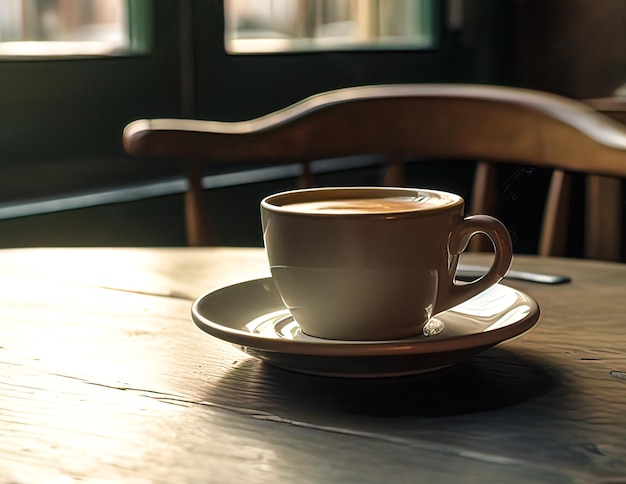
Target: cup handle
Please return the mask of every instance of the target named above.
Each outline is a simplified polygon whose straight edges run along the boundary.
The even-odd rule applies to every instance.
[[[455,306],[467,300],[499,282],[506,274],[511,266],[513,255],[512,241],[509,233],[505,226],[496,218],[486,215],[474,215],[465,218],[451,235],[449,242],[449,278],[445,283],[440,285],[440,295],[435,306],[434,314],[438,313]],[[486,274],[473,282],[460,284],[455,283],[454,279],[459,255],[466,249],[471,238],[478,233],[483,233],[491,240],[494,247],[495,255],[493,263]]]

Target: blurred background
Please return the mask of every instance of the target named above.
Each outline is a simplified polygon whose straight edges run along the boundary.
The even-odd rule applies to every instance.
[[[131,159],[122,151],[121,136],[124,125],[138,118],[179,117],[231,121],[259,116],[321,91],[350,86],[392,83],[483,83],[534,88],[578,99],[610,97],[623,92],[626,81],[626,9],[621,0],[63,0],[0,0],[0,247],[108,245],[176,246],[185,244],[182,192],[186,189],[182,169],[173,162]],[[258,201],[269,193],[295,187],[296,177],[290,167],[272,167],[269,159],[267,168],[221,166],[206,170],[205,184],[213,208],[220,245],[261,245]],[[512,167],[501,172],[502,218],[513,234],[517,252],[534,252],[538,228],[527,211],[541,209],[536,196],[549,182],[540,170]],[[473,163],[452,161],[445,167],[428,159],[409,164],[409,184],[453,191],[469,196],[473,174]],[[342,164],[319,163],[318,185],[380,184],[380,165],[365,159]],[[581,250],[574,238],[569,249],[574,256]]]

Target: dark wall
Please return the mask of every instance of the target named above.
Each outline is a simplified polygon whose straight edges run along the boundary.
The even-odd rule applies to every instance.
[[[516,5],[515,66],[514,80],[518,85],[548,91],[579,99],[611,96],[617,88],[626,83],[626,3],[622,0],[520,0]]]

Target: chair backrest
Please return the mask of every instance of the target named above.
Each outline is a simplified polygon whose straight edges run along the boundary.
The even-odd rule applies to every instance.
[[[569,173],[577,172],[591,175],[587,194],[586,257],[618,260],[622,255],[622,208],[621,179],[626,176],[626,127],[600,114],[582,103],[555,95],[523,89],[491,86],[438,84],[405,84],[354,87],[318,94],[283,109],[255,119],[237,122],[226,122],[174,119],[137,120],[124,129],[124,145],[128,154],[139,157],[163,157],[186,161],[189,167],[189,191],[187,195],[188,238],[191,245],[209,245],[211,237],[204,218],[206,214],[200,182],[200,168],[207,163],[267,162],[292,163],[363,154],[380,154],[387,159],[385,183],[391,185],[404,184],[403,161],[419,159],[464,159],[478,162],[474,186],[472,212],[490,213],[497,197],[494,182],[494,164],[503,162],[554,169],[543,221],[538,252],[543,255],[561,255],[564,247],[569,203]]]

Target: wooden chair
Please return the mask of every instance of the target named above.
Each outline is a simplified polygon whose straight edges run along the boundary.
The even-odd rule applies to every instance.
[[[626,97],[621,97],[616,96],[612,97],[587,99],[581,100],[596,111],[601,113],[623,124],[626,124]]]
[[[618,260],[622,257],[622,178],[626,176],[626,127],[600,114],[582,103],[554,95],[523,89],[476,85],[410,84],[354,87],[317,94],[288,107],[258,118],[239,122],[223,122],[179,119],[136,120],[125,128],[123,139],[127,153],[139,157],[165,157],[185,161],[188,167],[189,189],[185,197],[189,245],[208,245],[212,240],[201,181],[202,168],[209,163],[273,162],[278,163],[309,162],[315,160],[362,154],[380,154],[386,157],[385,185],[404,185],[404,161],[420,159],[477,160],[472,213],[492,213],[497,199],[495,165],[502,162],[554,169],[546,202],[538,251],[542,255],[563,255],[566,238],[571,172],[588,174],[585,255],[590,258]],[[306,169],[303,185],[311,183]]]

